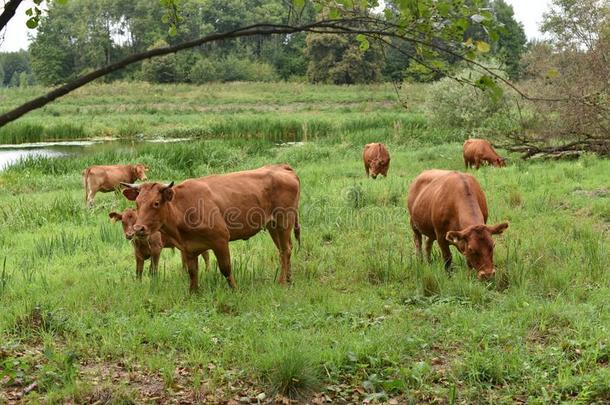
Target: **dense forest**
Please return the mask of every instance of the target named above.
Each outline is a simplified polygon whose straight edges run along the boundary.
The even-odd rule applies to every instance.
[[[77,0],[61,4],[54,2],[42,19],[35,38],[27,51],[0,54],[0,79],[3,86],[57,85],[136,52],[177,43],[213,32],[224,32],[257,22],[283,23],[296,16],[284,0],[257,0],[249,2],[246,8],[241,0],[186,0],[181,3],[181,17],[175,33],[168,32],[163,6],[158,1],[140,0],[127,2],[116,0]],[[108,76],[104,80],[142,80],[157,83],[196,83],[238,81],[308,81],[312,83],[354,84],[390,81],[429,81],[437,79],[442,75],[420,64],[410,56],[416,53],[408,44],[382,45],[373,43],[363,52],[354,38],[331,34],[299,33],[284,37],[258,37],[229,41],[150,60]],[[503,0],[492,0],[483,5],[503,27],[489,54],[490,58],[514,79],[522,74],[521,57],[526,48],[526,37],[520,23],[516,22],[512,7]],[[301,22],[315,21],[316,11],[308,7],[298,17]],[[465,38],[477,38],[478,32],[466,32]],[[458,60],[447,60],[445,55],[445,64],[457,65]]]

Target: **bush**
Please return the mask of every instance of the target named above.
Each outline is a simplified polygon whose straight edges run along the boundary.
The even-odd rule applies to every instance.
[[[202,84],[210,82],[215,82],[220,80],[220,73],[217,68],[217,64],[206,58],[204,59],[199,59],[196,64],[192,67],[189,78],[192,83],[198,84]]]
[[[176,59],[175,55],[168,55],[164,56],[161,56],[145,60],[142,64],[142,79],[151,83],[172,83],[176,81]],[[161,48],[169,45],[164,41],[160,40],[155,43],[150,49]]]
[[[498,99],[494,99],[490,94],[470,85],[461,83],[451,78],[444,78],[430,86],[427,94],[425,104],[425,111],[430,116],[430,120],[433,125],[440,128],[461,129],[470,132],[489,132],[500,135],[520,130],[515,108],[510,107],[512,103],[510,97],[506,92]],[[468,77],[472,82],[477,79],[472,72],[467,70],[457,76]]]

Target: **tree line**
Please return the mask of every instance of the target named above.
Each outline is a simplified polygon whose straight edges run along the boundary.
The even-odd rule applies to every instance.
[[[120,0],[74,0],[62,4],[51,2],[48,12],[42,16],[36,36],[27,51],[0,54],[0,77],[4,86],[26,86],[30,84],[58,85],[135,53],[174,44],[215,32],[226,32],[259,21],[282,24],[294,19],[294,10],[286,0],[252,0],[245,6],[242,0],[185,0],[180,3],[181,18],[174,32],[168,32],[164,7],[158,1],[138,0],[127,2]],[[209,82],[290,80],[317,83],[352,84],[391,81],[431,81],[439,78],[460,61],[445,54],[435,56],[437,61],[427,66],[412,56],[418,54],[415,44],[396,41],[371,41],[365,50],[353,36],[310,32],[292,34],[281,37],[262,36],[226,41],[148,60],[108,75],[103,80],[143,80],[156,83],[204,83]],[[514,79],[522,74],[521,57],[526,48],[526,38],[521,25],[515,20],[512,7],[503,0],[480,1],[483,12],[497,21],[501,29],[488,54]],[[298,18],[301,23],[314,22],[320,15],[310,2],[299,13]],[[470,28],[464,34],[464,41],[487,35],[480,28]]]

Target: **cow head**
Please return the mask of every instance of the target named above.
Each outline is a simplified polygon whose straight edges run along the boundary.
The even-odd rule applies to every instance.
[[[125,188],[122,193],[127,199],[136,202],[137,210],[137,220],[133,228],[138,237],[147,237],[151,234],[159,231],[162,226],[168,203],[174,198],[173,182],[167,185],[158,183],[146,183],[137,185],[125,183],[121,183]]]
[[[133,209],[129,208],[120,213],[114,212],[110,212],[109,215],[110,219],[114,221],[114,222],[121,221],[126,239],[132,240],[135,234],[134,226],[137,220],[137,212]]]
[[[370,166],[370,173],[372,178],[375,179],[379,174],[383,174],[387,173],[387,168],[389,164],[389,159],[380,158],[376,158],[371,161]]]
[[[495,160],[492,161],[492,165],[496,167],[506,167],[506,162],[504,158],[498,156]]]
[[[132,167],[133,172],[135,180],[139,179],[140,180],[147,181],[146,172],[149,170],[148,167],[142,164],[136,164],[136,165]]]
[[[482,225],[473,225],[461,231],[451,231],[447,233],[446,240],[457,247],[460,252],[465,256],[469,267],[476,270],[478,279],[486,279],[492,277],[495,273],[495,268],[493,262],[493,250],[495,243],[492,238],[492,235],[501,234],[504,230],[508,228],[508,223],[504,222],[494,226]]]

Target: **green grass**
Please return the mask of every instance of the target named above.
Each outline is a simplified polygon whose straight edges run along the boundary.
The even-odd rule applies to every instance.
[[[431,265],[416,260],[404,199],[410,182],[421,170],[433,167],[462,170],[461,134],[440,132],[422,123],[415,132],[407,125],[392,125],[385,118],[370,126],[339,127],[343,115],[366,120],[357,103],[342,112],[337,105],[364,97],[385,100],[387,88],[335,88],[323,85],[317,93],[307,86],[298,94],[285,86],[250,85],[259,95],[231,86],[211,86],[208,92],[189,86],[154,86],[178,111],[191,102],[210,106],[234,119],[249,133],[246,117],[239,110],[242,104],[293,103],[312,108],[312,121],[328,119],[320,104],[338,118],[337,131],[311,138],[302,146],[279,146],[269,137],[234,133],[227,139],[209,139],[177,144],[122,144],[83,155],[56,159],[36,158],[23,161],[0,175],[0,403],[36,381],[37,387],[24,397],[28,402],[143,402],[152,398],[216,401],[264,395],[265,400],[284,395],[302,399],[327,394],[334,402],[397,399],[400,403],[417,402],[497,403],[610,402],[610,300],[610,197],[599,190],[607,189],[610,162],[590,156],[577,161],[521,162],[514,158],[507,169],[484,168],[474,174],[486,192],[492,224],[508,219],[511,227],[496,240],[495,261],[499,269],[494,281],[480,282],[457,253],[452,274],[445,272],[436,246]],[[293,284],[285,289],[275,283],[280,263],[271,239],[263,232],[250,240],[231,243],[234,272],[239,289],[231,292],[214,264],[211,273],[201,272],[201,293],[189,296],[178,252],[163,251],[158,277],[136,281],[132,248],[123,238],[119,225],[110,223],[107,213],[130,205],[115,194],[99,194],[95,211],[86,210],[79,172],[88,164],[133,162],[138,160],[152,167],[148,178],[165,181],[256,167],[267,163],[288,161],[302,178],[301,217],[303,244],[293,254]],[[376,140],[387,142],[393,157],[388,179],[366,180],[361,161],[362,144]],[[100,110],[114,106],[111,87],[102,86],[80,91],[69,104],[56,103],[47,108]],[[138,85],[135,92],[114,91],[116,103],[153,109],[155,100],[146,101],[145,85]],[[274,111],[252,114],[254,125],[278,119]],[[396,122],[421,122],[419,114],[396,111]],[[124,118],[113,112],[102,120],[119,123]]]
[[[142,83],[92,84],[38,110],[31,112],[17,122],[0,129],[0,143],[8,144],[38,141],[108,137],[128,138],[139,137],[193,137],[211,139],[240,137],[282,141],[312,140],[346,131],[386,128],[406,129],[418,133],[426,124],[424,117],[414,114],[405,114],[396,102],[395,89],[390,85],[352,86],[343,88],[292,83],[261,84],[257,83],[214,84],[202,86],[183,85],[167,86]],[[0,111],[7,111],[49,90],[42,87],[12,89],[0,89]]]

